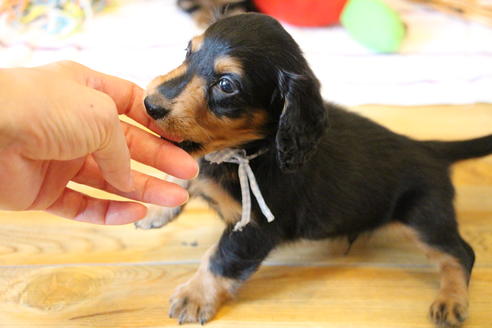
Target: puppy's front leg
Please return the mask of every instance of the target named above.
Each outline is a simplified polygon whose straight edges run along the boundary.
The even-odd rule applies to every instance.
[[[139,229],[153,229],[160,228],[172,221],[181,213],[185,205],[169,208],[171,207],[162,207],[154,205],[150,205],[146,217],[134,223],[135,227]],[[188,190],[190,186],[190,181],[186,180],[179,179],[171,176],[166,177],[166,181],[178,184],[179,185]]]
[[[241,231],[234,232],[231,225],[224,232],[218,244],[210,248],[203,257],[199,269],[191,279],[177,288],[170,300],[169,317],[178,319],[179,323],[196,322],[203,324],[213,318],[215,314],[223,302],[234,295],[239,286],[256,270],[268,254],[275,246],[277,242],[271,233],[265,232],[262,227],[258,227],[254,223],[250,223]]]

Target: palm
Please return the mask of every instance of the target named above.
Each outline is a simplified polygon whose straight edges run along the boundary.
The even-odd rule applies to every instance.
[[[26,198],[32,200],[29,208],[36,209],[42,209],[47,208],[57,200],[64,191],[68,182],[74,178],[84,165],[85,159],[81,158],[67,161],[39,160],[38,161],[26,160],[27,174],[26,181],[31,181],[31,184],[24,184],[24,190],[19,192],[26,195]]]

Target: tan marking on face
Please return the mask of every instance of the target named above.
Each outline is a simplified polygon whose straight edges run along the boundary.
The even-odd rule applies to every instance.
[[[229,224],[233,224],[239,221],[241,217],[242,205],[237,201],[225,190],[217,183],[207,178],[199,178],[193,182],[190,191],[193,194],[203,194],[210,200],[207,200],[212,208],[217,211],[224,221]]]
[[[203,34],[195,37],[191,40],[191,50],[193,53],[199,51],[201,48],[204,42],[204,36]]]
[[[149,84],[146,89],[146,96],[158,95],[159,93],[157,89],[157,87],[164,83],[177,77],[181,76],[185,74],[188,68],[186,64],[182,64],[176,68],[168,73],[164,75],[159,76],[153,79]]]
[[[203,256],[200,266],[198,270],[191,279],[177,288],[170,301],[171,306],[169,315],[174,318],[178,318],[183,322],[197,322],[201,321],[205,322],[211,319],[224,301],[233,296],[240,285],[240,281],[216,275],[210,271],[210,257],[215,253],[217,246],[213,245]]]
[[[171,115],[168,120],[170,125],[172,125],[171,129],[175,129],[181,131],[182,135],[187,136],[194,140],[195,131],[199,125],[198,113],[205,112],[209,112],[208,106],[205,99],[206,82],[203,78],[195,75],[191,79],[179,96],[174,99],[174,104]]]
[[[221,56],[216,59],[214,65],[215,72],[219,74],[233,73],[238,75],[241,76],[243,75],[243,68],[239,60],[229,56]]]
[[[165,119],[156,121],[156,123],[162,130],[179,137],[199,143],[203,146],[203,149],[192,154],[197,157],[216,150],[240,145],[255,140],[262,139],[261,128],[265,123],[267,118],[266,112],[261,110],[254,111],[241,117],[237,118],[217,117],[210,109],[206,101],[205,94],[207,87],[206,82],[202,77],[194,76],[178,97],[173,100],[171,105],[165,106],[171,110]]]
[[[428,258],[438,265],[440,273],[440,289],[437,296],[430,309],[430,315],[432,320],[439,325],[456,326],[460,326],[463,321],[467,316],[468,302],[467,274],[464,268],[456,258],[433,247],[421,241],[416,231],[404,225],[398,225],[398,227],[407,237],[416,242],[419,248],[423,250]]]

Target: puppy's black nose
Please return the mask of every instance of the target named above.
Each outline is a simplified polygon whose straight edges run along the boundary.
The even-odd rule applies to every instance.
[[[166,116],[169,112],[169,110],[159,105],[154,104],[149,98],[150,97],[146,97],[144,100],[144,104],[147,112],[151,117],[157,120],[162,118]]]

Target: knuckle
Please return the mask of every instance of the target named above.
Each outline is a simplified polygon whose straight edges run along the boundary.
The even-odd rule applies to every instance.
[[[98,119],[103,123],[113,125],[117,122],[119,122],[118,113],[116,107],[116,105],[110,96],[104,93],[98,93],[97,105],[92,103],[90,105],[93,109]]]
[[[74,61],[70,60],[62,60],[54,63],[54,65],[65,68],[78,69],[83,68],[84,66]]]

